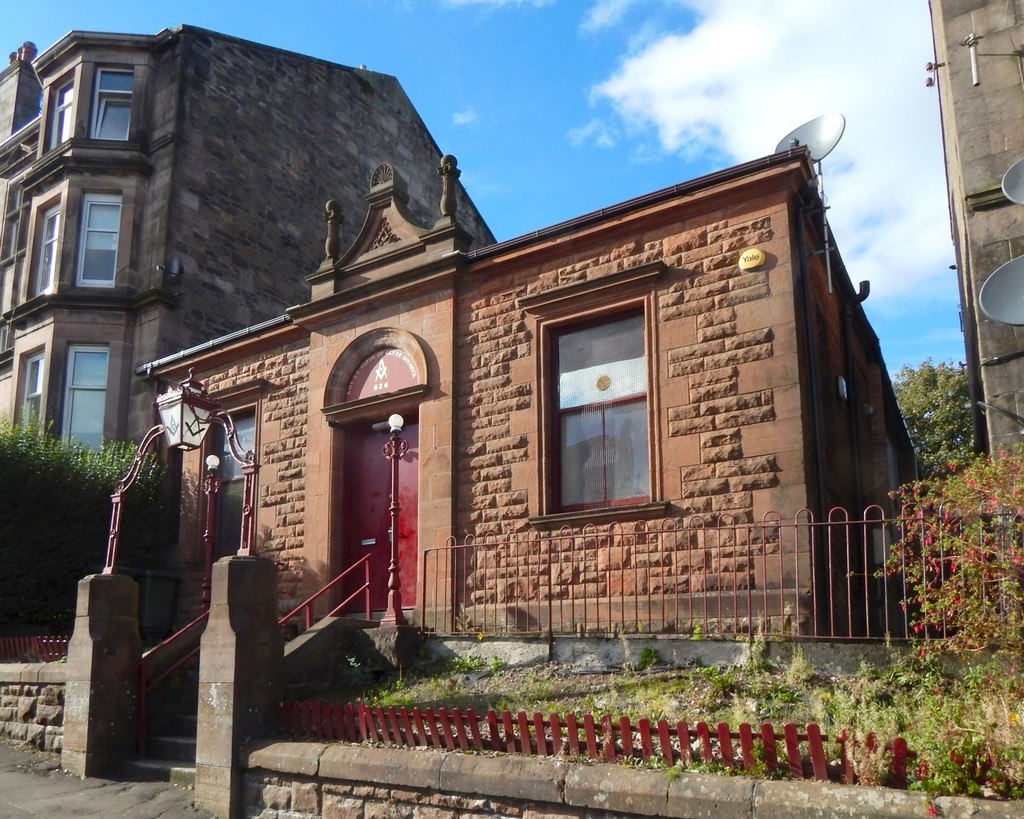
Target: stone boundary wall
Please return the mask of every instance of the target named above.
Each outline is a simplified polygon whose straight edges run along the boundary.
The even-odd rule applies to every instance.
[[[66,663],[36,663],[32,664],[0,664],[0,739],[13,741],[42,751],[57,752],[62,751]]]
[[[250,819],[370,819],[374,817],[421,819],[457,819],[462,816],[537,819],[582,819],[586,817],[774,817],[919,817],[927,814],[923,795],[887,789],[802,782],[782,782],[692,773],[670,776],[664,771],[635,769],[608,764],[585,764],[566,760],[385,749],[360,745],[278,742],[251,747],[242,757],[246,768],[243,802],[244,815]],[[1001,819],[1020,815],[1020,803],[995,802],[949,797],[934,800],[941,816]]]

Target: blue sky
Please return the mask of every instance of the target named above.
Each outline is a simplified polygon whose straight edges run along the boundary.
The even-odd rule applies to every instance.
[[[465,186],[500,241],[706,173],[772,153],[780,140],[801,123],[835,110],[847,120],[844,138],[823,164],[830,223],[853,282],[871,281],[871,295],[864,305],[879,337],[888,368],[963,358],[941,145],[937,91],[924,85],[926,62],[934,59],[926,0],[454,0],[334,0],[165,2],[106,0],[52,0],[46,3],[17,2],[6,8],[3,49],[10,52],[27,39],[44,49],[72,29],[150,34],[186,23],[347,65],[361,66],[397,76],[443,151],[457,155]]]

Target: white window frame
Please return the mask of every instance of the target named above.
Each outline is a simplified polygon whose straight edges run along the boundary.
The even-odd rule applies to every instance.
[[[95,87],[93,99],[93,114],[90,134],[93,139],[101,139],[115,141],[127,141],[131,128],[131,111],[134,92],[134,75],[132,69],[99,69],[96,74]],[[128,108],[128,121],[125,127],[123,135],[119,134],[115,136],[101,136],[100,133],[109,110],[115,108]],[[132,88],[128,90],[109,88],[103,87],[105,77],[110,77],[117,75],[128,76],[132,78]]]
[[[50,147],[55,147],[69,140],[74,134],[73,106],[74,100],[74,82],[69,82],[58,88],[54,97],[54,108],[51,122]]]
[[[122,198],[120,194],[85,194],[82,201],[81,233],[79,239],[77,271],[77,284],[82,286],[97,287],[114,287],[116,278],[118,253],[118,246],[120,239],[120,220],[122,208]],[[86,253],[90,236],[94,234],[113,235],[114,241],[114,259],[109,279],[86,278],[85,272]],[[93,206],[116,204],[118,213],[116,231],[103,230],[89,227],[90,217]]]
[[[41,421],[43,414],[43,396],[45,385],[45,355],[42,351],[25,357],[23,361],[23,392],[20,421],[22,425],[30,423],[33,419]]]
[[[103,428],[105,420],[105,402],[109,377],[109,350],[106,346],[90,345],[69,345],[67,355],[62,431],[62,437],[69,440],[76,440],[86,446],[98,449],[103,439]],[[104,407],[99,418],[99,438],[93,447],[90,441],[75,437],[73,427],[75,412],[75,399],[81,393],[102,393],[104,401]],[[76,384],[74,380],[76,355],[80,353],[103,353],[105,358],[103,384],[99,385],[93,384]]]
[[[54,292],[59,263],[60,231],[61,212],[59,204],[46,210],[43,214],[40,221],[40,241],[36,276],[33,297]]]

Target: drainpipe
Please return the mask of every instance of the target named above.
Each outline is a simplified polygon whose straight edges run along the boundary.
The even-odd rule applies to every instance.
[[[810,212],[817,209],[815,203],[804,200],[797,209],[794,230],[797,242],[797,288],[802,309],[802,322],[810,384],[811,418],[811,431],[817,498],[814,505],[818,520],[824,520],[826,494],[824,476],[822,401],[816,340],[813,331],[813,307],[808,279],[808,253],[804,237],[804,226]]]
[[[854,479],[854,502],[857,512],[863,512],[865,504],[864,500],[860,450],[859,422],[859,391],[854,367],[852,343],[853,333],[853,306],[863,304],[870,292],[870,282],[861,280],[857,295],[843,305],[843,326],[844,368],[847,380],[847,415],[850,445],[852,452]]]

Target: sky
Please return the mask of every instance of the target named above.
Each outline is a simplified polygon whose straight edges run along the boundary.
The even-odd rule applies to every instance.
[[[852,282],[869,281],[872,293],[864,305],[891,373],[926,360],[959,362],[964,357],[945,182],[937,91],[925,86],[925,63],[935,59],[926,0],[306,0],[169,0],[49,0],[45,3],[14,2],[4,11],[1,48],[11,52],[27,39],[43,50],[73,29],[149,34],[186,23],[345,65],[365,67],[397,77],[443,152],[457,155],[463,182],[499,242],[773,152],[782,139],[800,125],[825,114],[842,113],[847,123],[841,141],[821,163],[829,223]]]

